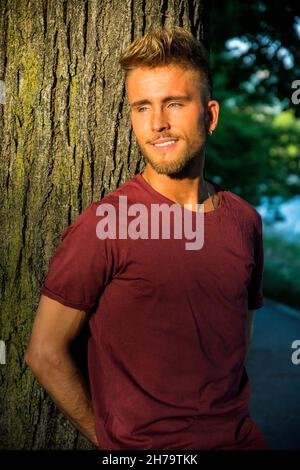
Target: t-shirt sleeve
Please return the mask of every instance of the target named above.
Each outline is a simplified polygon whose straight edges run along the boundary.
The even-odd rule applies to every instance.
[[[251,277],[248,287],[248,310],[254,310],[260,308],[264,305],[263,292],[263,278],[264,256],[263,242],[262,227],[262,221],[261,217],[257,212],[257,220],[255,225],[254,234],[254,258],[255,262],[254,266],[252,270]]]
[[[61,241],[54,254],[50,262],[48,272],[41,290],[41,293],[67,306],[90,312],[94,309],[98,302],[99,298],[109,279],[110,266],[109,257],[107,251],[107,241],[97,237],[96,228],[99,217],[96,217],[96,205],[95,203],[90,206],[77,218],[75,222],[66,228],[62,234]]]

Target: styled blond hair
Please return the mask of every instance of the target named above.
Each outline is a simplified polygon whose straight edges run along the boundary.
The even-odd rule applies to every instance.
[[[125,78],[133,70],[138,67],[149,67],[151,68],[164,65],[177,65],[185,69],[192,69],[199,72],[204,85],[203,88],[207,100],[211,99],[212,91],[212,78],[208,58],[208,54],[202,43],[195,38],[190,32],[180,27],[174,27],[173,29],[165,28],[160,28],[150,29],[145,35],[134,40],[122,53],[119,61],[122,69],[125,73]]]

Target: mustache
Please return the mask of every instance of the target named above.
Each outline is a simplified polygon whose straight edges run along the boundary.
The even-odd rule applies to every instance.
[[[168,134],[163,133],[163,134],[158,135],[153,137],[154,138],[150,138],[152,139],[146,142],[149,143],[151,143],[155,141],[160,139],[167,138],[178,140],[180,139],[180,137],[175,135],[172,135],[168,133]]]

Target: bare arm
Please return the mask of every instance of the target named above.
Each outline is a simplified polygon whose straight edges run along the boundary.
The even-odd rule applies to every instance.
[[[254,310],[248,310],[247,319],[247,354],[248,356],[251,347],[253,334],[253,326],[254,322],[255,312]]]
[[[91,400],[88,387],[71,354],[70,349],[71,344],[82,328],[88,315],[83,311],[65,306],[58,302],[42,295],[40,301],[34,323],[30,342],[25,357],[26,362],[39,382],[46,390],[56,404],[71,422],[93,443],[98,446],[95,430],[94,418]]]

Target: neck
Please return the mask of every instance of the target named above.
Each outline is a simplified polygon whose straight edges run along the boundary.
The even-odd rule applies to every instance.
[[[215,208],[211,199],[208,195],[207,189],[203,174],[204,160],[200,161],[196,161],[194,165],[186,170],[177,175],[171,176],[157,173],[148,162],[145,170],[142,175],[147,182],[158,192],[168,198],[181,205],[187,204],[191,204],[193,212],[197,210],[197,204],[204,203],[204,212],[207,212]],[[209,191],[211,195],[214,193],[214,189],[209,184]]]

